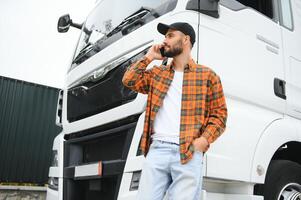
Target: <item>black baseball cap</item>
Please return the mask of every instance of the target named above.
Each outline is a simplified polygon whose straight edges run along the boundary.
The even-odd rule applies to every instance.
[[[195,42],[195,32],[193,28],[190,24],[183,22],[177,22],[169,25],[161,23],[158,24],[157,27],[158,32],[164,35],[166,34],[169,29],[174,29],[180,31],[186,35],[189,35],[190,37],[190,41],[192,45],[193,46]]]

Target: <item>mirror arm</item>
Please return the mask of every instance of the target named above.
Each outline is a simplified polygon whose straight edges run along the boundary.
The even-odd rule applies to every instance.
[[[70,22],[70,26],[80,29],[82,29],[83,23],[79,24],[77,23],[73,23],[71,19]]]

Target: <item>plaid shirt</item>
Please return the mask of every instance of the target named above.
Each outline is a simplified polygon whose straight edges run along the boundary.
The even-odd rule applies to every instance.
[[[202,65],[198,65],[191,59],[184,69],[181,109],[180,136],[180,155],[182,164],[186,163],[192,158],[194,150],[193,142],[197,137],[204,136],[210,144],[215,141],[225,130],[227,117],[227,111],[225,99],[220,79],[218,75],[213,72],[210,68]],[[174,73],[174,68],[172,63],[169,65],[154,66],[153,68],[146,70],[151,61],[146,56],[144,58],[131,65],[125,73],[122,80],[124,85],[129,88],[140,93],[148,94],[143,134],[141,140],[140,147],[146,157],[151,141],[151,134],[153,134],[153,126],[155,117],[160,107],[173,79]]]

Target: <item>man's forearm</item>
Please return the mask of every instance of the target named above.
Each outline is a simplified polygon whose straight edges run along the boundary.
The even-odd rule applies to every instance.
[[[211,143],[215,141],[224,131],[226,127],[227,115],[227,110],[225,98],[223,91],[222,85],[219,77],[215,74],[212,78],[211,82],[212,84],[210,90],[209,96],[211,100],[210,102],[209,119],[202,135],[204,137],[207,139],[209,143]]]
[[[215,141],[225,130],[226,126],[227,114],[227,109],[225,106],[221,106],[223,107],[217,109],[210,114],[208,122],[206,127],[203,132],[202,137],[205,137],[209,143],[211,143]]]
[[[150,70],[146,70],[146,68],[151,61],[149,58],[145,57],[144,58],[131,65],[127,70],[124,75],[122,81],[125,86],[137,92],[147,94],[149,90],[149,86],[151,77],[151,72]]]

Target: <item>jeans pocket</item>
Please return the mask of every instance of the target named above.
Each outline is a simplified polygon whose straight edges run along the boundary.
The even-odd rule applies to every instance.
[[[194,152],[195,156],[201,158],[199,159],[203,160],[204,153],[198,150],[195,150]]]
[[[153,149],[157,148],[160,144],[158,141],[153,141],[150,146],[151,149]]]
[[[196,153],[205,154],[201,151],[198,150],[198,148],[197,150],[193,144],[191,144],[193,147],[193,152]]]
[[[195,150],[195,153],[203,155],[204,153],[198,150]]]

